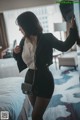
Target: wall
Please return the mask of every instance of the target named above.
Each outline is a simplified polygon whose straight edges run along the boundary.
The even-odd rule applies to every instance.
[[[76,19],[77,24],[79,33],[79,37],[80,35],[80,3],[77,3],[75,4],[74,5],[74,12]],[[79,2],[79,0],[77,1]]]

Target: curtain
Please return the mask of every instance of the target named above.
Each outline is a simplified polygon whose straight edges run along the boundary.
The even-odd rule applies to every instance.
[[[7,37],[6,27],[3,13],[0,13],[0,46],[2,46],[2,49],[5,49],[9,47],[9,43]]]

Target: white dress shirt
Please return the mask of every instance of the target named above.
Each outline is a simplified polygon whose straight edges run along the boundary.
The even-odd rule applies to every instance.
[[[27,66],[27,67],[31,69],[35,69],[35,59],[34,59],[36,48],[36,39],[33,43],[33,44],[27,39],[25,39],[23,48],[22,57],[22,58],[24,62]]]

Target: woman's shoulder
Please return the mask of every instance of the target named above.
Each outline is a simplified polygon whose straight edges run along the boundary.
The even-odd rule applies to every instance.
[[[53,40],[53,34],[51,33],[42,33],[41,41],[43,41],[41,43],[45,45],[50,45],[52,40]]]
[[[51,33],[43,33],[42,36],[42,40],[43,38],[45,42],[47,39],[47,41],[53,38],[53,34]]]

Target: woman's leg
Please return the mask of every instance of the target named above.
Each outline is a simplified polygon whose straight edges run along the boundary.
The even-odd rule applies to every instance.
[[[36,98],[34,95],[28,95],[28,97],[30,101],[32,106],[34,107],[35,102]]]
[[[43,115],[50,100],[50,99],[45,98],[41,97],[36,97],[36,99],[33,110],[32,115],[32,120],[43,120]]]

